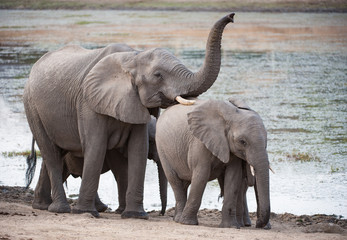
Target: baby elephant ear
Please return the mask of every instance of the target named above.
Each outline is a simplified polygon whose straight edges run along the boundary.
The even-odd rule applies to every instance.
[[[239,99],[233,98],[232,97],[228,99],[230,103],[231,103],[238,108],[247,110],[251,110],[251,109],[246,103]]]
[[[129,63],[134,53],[115,53],[105,57],[96,64],[87,75],[82,85],[84,99],[92,110],[98,113],[110,116],[127,123],[136,124],[142,124],[147,123],[150,119],[150,114],[146,107],[142,104],[136,88],[132,83],[132,75],[124,70],[125,65]]]
[[[188,113],[188,121],[189,127],[193,135],[201,141],[210,152],[224,163],[229,162],[230,154],[230,149],[228,141],[227,130],[227,126],[221,114],[222,114],[222,105],[227,105],[223,102],[212,100],[210,100],[196,107],[193,111]]]

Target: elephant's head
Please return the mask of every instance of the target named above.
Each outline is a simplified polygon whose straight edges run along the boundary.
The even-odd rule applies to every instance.
[[[228,23],[233,21],[233,13],[216,22],[209,35],[206,47],[206,54],[204,64],[198,72],[194,73],[188,69],[174,56],[166,50],[162,49],[155,49],[137,52],[138,51],[115,53],[107,56],[97,63],[86,76],[82,86],[84,99],[86,99],[90,108],[99,113],[111,116],[122,121],[135,124],[149,123],[150,117],[149,109],[160,107],[166,107],[175,103],[175,101],[181,97],[194,97],[199,95],[211,87],[218,75],[220,69],[221,59],[221,41],[223,30]]]
[[[245,104],[240,101],[231,99],[228,101],[223,101],[209,100],[196,107],[192,112],[188,113],[188,121],[191,132],[210,150],[212,154],[225,163],[229,162],[233,154],[245,161],[254,168],[255,177],[257,188],[258,212],[258,218],[256,226],[260,228],[265,226],[269,222],[270,212],[269,181],[269,164],[267,150],[267,132],[259,115]]]

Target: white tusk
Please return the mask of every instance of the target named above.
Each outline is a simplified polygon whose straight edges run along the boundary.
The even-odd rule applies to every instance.
[[[185,99],[180,96],[177,96],[175,99],[176,101],[183,105],[192,105],[197,101],[193,100],[189,100]]]
[[[250,164],[250,168],[252,176],[255,176],[255,171],[253,166],[251,165]]]
[[[275,173],[269,164],[269,168],[272,173],[275,174]]]

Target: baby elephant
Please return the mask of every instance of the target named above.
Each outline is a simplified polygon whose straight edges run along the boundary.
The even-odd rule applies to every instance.
[[[156,141],[159,156],[167,178],[173,189],[176,201],[174,220],[180,223],[194,225],[198,224],[197,214],[205,187],[208,181],[223,177],[224,187],[224,199],[222,211],[222,220],[220,227],[240,226],[236,219],[237,207],[242,206],[242,202],[238,203],[239,194],[242,190],[242,160],[246,161],[254,170],[257,189],[256,193],[258,206],[256,227],[263,228],[268,223],[270,215],[269,182],[269,165],[267,151],[267,133],[259,115],[240,100],[229,99],[229,101],[205,100],[198,100],[194,105],[188,106],[175,105],[167,109],[160,117],[157,123]],[[191,184],[189,195],[187,200],[187,189]]]

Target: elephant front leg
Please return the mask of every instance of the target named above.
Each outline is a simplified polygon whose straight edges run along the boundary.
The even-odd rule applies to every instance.
[[[97,195],[97,191],[101,172],[105,156],[106,150],[106,141],[96,141],[90,146],[97,146],[97,147],[85,149],[84,157],[85,155],[84,162],[82,180],[77,203],[72,209],[72,213],[82,213],[89,212],[94,216],[98,218],[99,214],[95,206],[95,199]]]
[[[82,137],[82,146],[84,154],[84,161],[82,179],[81,185],[79,193],[79,197],[76,205],[72,209],[71,213],[84,213],[89,212],[94,216],[98,218],[99,214],[95,206],[95,198],[97,195],[97,191],[99,183],[100,176],[104,162],[105,157],[106,153],[107,141],[107,128],[101,116],[94,116],[92,115],[87,118],[86,122],[83,122],[83,126],[88,126],[88,128],[81,129],[80,133]]]
[[[198,225],[198,221],[197,214],[201,204],[201,201],[203,194],[205,188],[207,183],[207,179],[200,178],[200,180],[193,180],[191,184],[191,188],[188,197],[187,202],[182,213],[178,222],[183,224],[192,225]]]
[[[235,227],[239,229],[240,225],[237,220],[236,215],[237,201],[238,203],[240,191],[242,178],[242,172],[241,159],[237,158],[233,158],[227,167],[225,172],[224,189],[224,200],[222,210],[222,221],[220,227],[224,228]],[[241,203],[242,205],[242,200]]]
[[[121,216],[123,218],[133,218],[148,219],[148,214],[144,211],[143,204],[144,180],[147,160],[148,150],[148,141],[147,124],[139,124],[137,125],[133,125],[128,141],[128,185],[126,197],[126,207],[124,211]]]
[[[97,191],[101,172],[104,160],[106,149],[106,141],[97,141],[91,146],[99,146],[91,149],[91,147],[85,150],[84,157],[85,155],[84,162],[82,180],[77,203],[72,209],[72,213],[82,213],[89,212],[94,216],[98,218],[99,214],[95,206],[95,199],[97,195]]]

